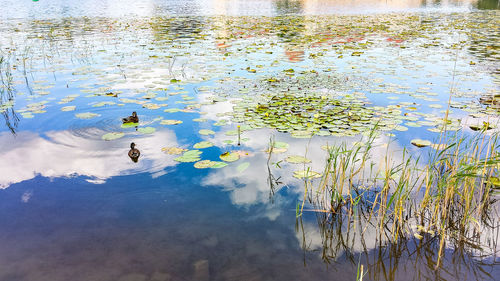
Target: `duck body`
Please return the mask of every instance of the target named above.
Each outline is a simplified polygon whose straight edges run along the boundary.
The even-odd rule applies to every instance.
[[[139,119],[136,112],[134,111],[131,116],[124,118],[122,118],[123,123],[138,123],[139,121]]]
[[[137,162],[140,155],[140,151],[139,150],[135,148],[135,143],[132,142],[130,146],[131,149],[129,150],[128,155],[132,160],[133,162]]]

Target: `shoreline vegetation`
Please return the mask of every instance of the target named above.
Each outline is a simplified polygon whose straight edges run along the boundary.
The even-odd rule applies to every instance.
[[[365,236],[374,237],[379,246],[375,251],[381,251],[385,246],[398,248],[400,243],[429,247],[425,250],[432,255],[425,263],[439,270],[448,250],[458,251],[464,254],[473,266],[492,266],[497,264],[495,257],[498,253],[498,232],[500,228],[497,199],[500,192],[500,145],[497,132],[490,134],[484,129],[466,137],[460,131],[451,133],[442,132],[438,143],[430,150],[428,160],[425,164],[410,154],[407,148],[403,148],[401,162],[394,162],[389,151],[383,159],[372,159],[371,153],[377,133],[375,126],[365,141],[328,147],[324,170],[319,178],[313,181],[318,175],[310,173],[304,177],[304,200],[296,206],[296,231],[304,236],[303,247],[307,248],[302,219],[306,212],[315,212],[322,239],[323,260],[329,263],[337,258],[339,253],[350,254],[353,263],[357,262],[354,256],[357,252],[366,254],[366,260],[369,264],[366,246],[358,248],[366,243]],[[481,269],[480,274],[488,275],[487,271]],[[384,165],[375,165],[379,160]]]

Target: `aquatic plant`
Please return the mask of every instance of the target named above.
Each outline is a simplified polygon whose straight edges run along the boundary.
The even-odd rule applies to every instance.
[[[499,228],[496,200],[499,186],[498,180],[500,168],[500,145],[497,134],[486,134],[485,130],[476,133],[472,136],[462,136],[457,133],[443,135],[438,149],[431,150],[426,165],[421,164],[419,159],[411,156],[404,148],[402,152],[402,161],[392,162],[389,150],[384,158],[381,170],[374,170],[376,159],[372,159],[371,154],[377,130],[373,130],[362,145],[360,141],[349,148],[346,144],[327,147],[328,155],[323,173],[317,185],[311,185],[310,181],[305,181],[304,188],[308,205],[312,206],[312,210],[322,217],[320,226],[326,222],[336,224],[328,231],[336,231],[321,234],[324,239],[341,239],[337,235],[362,235],[367,231],[376,231],[380,243],[391,243],[396,245],[402,241],[427,237],[436,243],[434,266],[438,268],[447,249],[459,248],[474,256],[474,252],[481,252],[493,246],[492,252],[484,255],[494,254],[496,246],[485,235],[485,230]],[[324,251],[333,251],[332,245],[324,244]],[[301,217],[305,203],[298,212]]]

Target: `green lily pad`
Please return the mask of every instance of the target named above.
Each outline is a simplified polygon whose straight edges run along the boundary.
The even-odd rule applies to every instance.
[[[96,107],[100,107],[108,105],[114,105],[117,103],[109,101],[103,101],[105,102],[100,102],[91,106]]]
[[[171,120],[167,119],[165,120],[161,120],[160,123],[162,125],[175,125],[183,123],[182,121],[178,120]]]
[[[195,122],[206,122],[209,120],[205,118],[196,118],[192,120]]]
[[[102,137],[103,140],[109,141],[113,140],[118,139],[124,136],[124,133],[120,132],[112,132],[104,135]]]
[[[24,112],[20,114],[23,116],[21,117],[28,119],[32,118],[35,116],[30,112]]]
[[[124,123],[120,125],[122,126],[120,127],[125,128],[133,128],[139,126],[139,123]]]
[[[179,157],[178,157],[174,159],[175,161],[182,162],[196,162],[202,159],[199,157],[193,156],[189,156],[191,157],[185,156],[184,155]]]
[[[429,104],[431,105],[427,105],[431,108],[439,109],[443,107],[442,105],[438,104]]]
[[[200,169],[209,168],[215,165],[216,163],[215,161],[207,160],[203,160],[195,163],[194,166],[195,168]]]
[[[89,112],[84,112],[86,113],[81,113],[75,114],[76,117],[82,119],[89,119],[100,116],[100,114],[93,113]]]
[[[211,130],[207,129],[200,129],[198,133],[202,135],[211,135],[215,134],[215,132]]]
[[[161,150],[167,154],[174,155],[178,155],[184,152],[188,151],[188,149],[176,147],[165,147],[161,149]]]
[[[171,113],[175,113],[181,111],[181,109],[177,108],[168,108],[170,109],[165,109],[164,112]]]
[[[422,147],[426,147],[432,145],[432,142],[427,140],[417,139],[413,139],[412,141],[411,139],[411,144],[420,148]]]
[[[138,128],[137,131],[143,134],[150,134],[155,132],[157,130],[153,127],[145,127],[141,128]]]
[[[283,148],[287,149],[289,148],[289,144],[284,142],[276,141],[275,141],[273,146],[275,147],[273,148]]]
[[[76,106],[65,106],[61,108],[61,111],[74,111],[76,108]]]
[[[318,173],[313,171],[307,170],[300,170],[298,171],[294,171],[293,175],[295,178],[304,179],[312,179],[316,178],[321,177],[321,174]]]
[[[231,152],[226,152],[220,155],[220,159],[227,162],[232,162],[237,161],[240,157],[241,156],[237,153]]]
[[[186,152],[185,151],[183,155],[174,159],[175,161],[182,162],[196,162],[201,160],[200,156],[202,152],[198,150],[190,150]]]
[[[285,160],[289,163],[297,164],[304,163],[310,163],[311,161],[311,160],[306,158],[302,156],[294,155],[290,155],[292,156],[288,156]]]
[[[297,138],[311,138],[313,134],[311,131],[293,131],[291,134],[292,137]]]
[[[228,165],[227,163],[219,161],[213,161],[215,164],[210,167],[213,168],[222,168]]]
[[[142,105],[144,109],[145,108],[152,110],[159,109],[161,106],[157,104],[151,103],[146,103]]]
[[[197,143],[192,146],[197,149],[201,149],[211,147],[213,146],[213,143],[208,141],[204,141]]]

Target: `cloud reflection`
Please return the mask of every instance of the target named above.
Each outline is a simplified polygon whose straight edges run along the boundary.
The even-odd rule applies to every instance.
[[[134,174],[141,172],[148,172],[155,176],[162,175],[164,167],[175,166],[177,162],[160,152],[162,146],[177,146],[176,134],[169,130],[162,130],[150,135],[140,136],[132,140],[127,137],[112,141],[104,141],[99,138],[94,138],[75,134],[71,131],[57,131],[47,132],[43,136],[32,132],[20,132],[15,138],[9,133],[5,132],[0,135],[0,146],[5,150],[0,165],[0,188],[7,188],[9,185],[31,179],[38,175],[51,178],[56,177],[87,176],[89,182],[99,184],[114,176]],[[132,163],[127,154],[133,140],[141,152],[141,158],[138,163]],[[93,135],[100,136],[106,132],[92,131]]]

